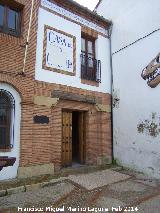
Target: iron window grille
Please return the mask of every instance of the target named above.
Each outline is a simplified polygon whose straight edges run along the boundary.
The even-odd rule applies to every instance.
[[[81,44],[81,56],[80,54],[81,60],[81,78],[84,79],[97,82],[101,82],[101,61],[96,59],[95,54],[95,38],[92,37],[86,34],[82,33]]]
[[[13,148],[14,144],[14,129],[15,111],[15,101],[11,93],[5,90],[1,89],[0,92],[0,149],[9,149]]]
[[[99,84],[101,81],[101,61],[91,57],[88,57],[88,54],[82,53],[80,57],[81,57],[81,78],[84,79],[98,82]]]

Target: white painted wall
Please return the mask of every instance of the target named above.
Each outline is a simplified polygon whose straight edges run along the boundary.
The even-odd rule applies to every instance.
[[[0,172],[0,180],[4,180],[14,178],[16,178],[19,165],[20,147],[20,130],[21,112],[21,107],[20,105],[21,99],[17,91],[10,85],[4,83],[0,83],[0,89],[3,89],[11,93],[15,101],[15,111],[14,128],[14,142],[13,140],[14,145],[10,152],[0,152],[0,156],[3,156],[16,157],[16,161],[14,165],[9,167],[3,168]]]
[[[97,52],[96,59],[101,60],[102,72],[102,81],[99,86],[99,87],[92,86],[84,84],[81,84],[80,71],[80,67],[81,67],[80,63],[81,45],[81,26],[65,19],[59,16],[49,12],[44,9],[40,8],[39,10],[38,21],[37,45],[36,63],[35,72],[35,79],[41,81],[65,85],[79,88],[106,93],[111,93],[110,73],[109,54],[109,41],[108,39],[104,37],[99,35],[97,40],[96,43],[96,54]],[[76,76],[71,76],[42,69],[43,53],[44,28],[44,24],[49,26],[65,32],[72,35],[76,37]]]
[[[106,0],[102,0],[102,2],[99,6],[97,10],[98,14],[103,16],[108,19],[112,20],[114,25],[113,29],[112,40],[114,41],[112,45],[112,51],[113,53],[125,46],[144,36],[158,28],[160,28],[159,19],[160,21],[160,1],[158,0]]]
[[[153,177],[160,178],[160,133],[155,137],[151,136],[146,129],[143,134],[138,132],[137,127],[140,123],[146,120],[152,121],[152,112],[156,114],[153,122],[157,124],[158,129],[160,129],[160,100],[159,96],[160,92],[160,85],[153,89],[147,86],[147,82],[141,78],[141,73],[143,68],[148,65],[151,60],[160,52],[160,30],[145,38],[113,55],[113,74],[114,94],[117,93],[117,97],[120,99],[119,104],[113,109],[114,153],[115,158],[120,164],[143,172]],[[160,0],[147,0],[149,1],[142,0],[138,1],[132,0],[103,0],[98,9],[97,12],[107,18],[111,19],[113,22],[112,45],[112,53],[146,35],[160,27],[159,19],[160,20]]]

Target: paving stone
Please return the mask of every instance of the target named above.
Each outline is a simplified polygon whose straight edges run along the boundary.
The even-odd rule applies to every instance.
[[[45,186],[50,185],[55,183],[60,182],[67,180],[67,178],[65,177],[61,177],[57,179],[52,179],[47,182],[43,182],[42,185],[43,186]]]
[[[60,205],[60,207],[64,206],[65,210],[65,213],[67,213],[72,212],[67,208],[72,207],[70,208],[75,208],[79,207],[81,208],[85,208],[89,206],[89,201],[91,200],[95,193],[94,191],[88,191],[81,189],[76,189],[72,195],[67,197],[65,201],[63,201]],[[76,210],[75,212],[77,212]]]
[[[23,186],[19,186],[19,187],[7,189],[7,193],[8,195],[15,194],[20,192],[24,192],[25,191],[25,187]]]
[[[18,213],[17,208],[18,206],[22,208],[27,207],[33,207],[44,208],[49,206],[64,207],[65,209],[65,213],[71,212],[67,207],[77,208],[81,207],[88,208],[86,207],[103,209],[97,212],[106,212],[104,209],[109,209],[108,212],[116,212],[112,211],[112,207],[114,208],[130,206],[142,200],[149,199],[138,206],[140,213],[159,213],[160,195],[156,197],[148,199],[150,197],[152,197],[159,192],[158,190],[160,185],[156,182],[152,182],[159,185],[151,185],[143,183],[143,179],[139,178],[138,180],[135,176],[131,178],[127,175],[120,172],[113,171],[109,170],[104,170],[102,171],[96,172],[88,174],[80,175],[81,174],[69,176],[69,180],[67,181],[68,177],[56,179],[49,180],[40,184],[39,186],[35,184],[34,190],[23,192],[19,192],[16,194],[8,195],[4,197],[0,197],[0,213]],[[85,187],[85,188],[74,186],[70,180],[74,181],[79,184],[83,182],[84,183],[80,185]],[[150,181],[149,179],[145,178],[144,180]],[[142,180],[142,184],[138,181]],[[33,184],[30,188],[32,189]]]
[[[2,208],[20,207],[31,206],[29,207],[36,206],[41,202],[46,202],[44,201],[51,202],[51,205],[62,197],[66,195],[71,192],[74,188],[74,187],[72,184],[68,183],[59,183],[55,185],[48,187],[40,188],[31,192],[31,191],[15,194],[3,197],[0,197],[0,210],[4,209]]]
[[[111,169],[114,171],[121,171],[122,169],[122,167],[120,166],[116,166]]]
[[[31,191],[37,189],[41,187],[42,183],[36,183],[38,184],[25,185],[26,191]]]
[[[138,212],[143,213],[159,213],[160,211],[160,195],[158,196],[157,196],[153,198],[151,198],[151,199],[144,202],[137,206],[139,210]]]
[[[127,182],[123,182],[119,183],[109,186],[109,189],[119,192],[128,192],[126,191],[140,192],[144,191],[147,187],[148,186],[145,186],[142,184],[132,181],[125,181]]]
[[[96,207],[99,207],[108,208],[109,211],[111,211],[114,209],[112,208],[116,208],[120,207],[121,208],[126,206],[127,205],[123,202],[117,199],[107,196],[105,196],[107,197],[103,196],[99,198],[96,203]]]
[[[0,197],[7,195],[6,194],[6,190],[0,190]]]
[[[139,200],[144,199],[144,198],[149,196],[155,194],[156,190],[155,188],[139,183],[135,182],[134,181],[130,179],[125,181],[113,184],[109,186],[103,190],[103,196],[107,196],[109,195],[113,198],[120,200],[125,203],[129,205],[131,203],[135,202],[139,202]]]
[[[118,172],[107,169],[107,170],[100,171],[88,174],[75,175],[71,175],[67,178],[74,182],[80,185],[89,190],[91,190],[99,187],[106,186],[106,185],[130,178],[130,176],[128,175],[122,174]]]
[[[154,187],[158,187],[159,185],[158,181],[153,179],[154,180],[150,179],[137,179],[133,181],[137,182],[142,183],[149,186]]]

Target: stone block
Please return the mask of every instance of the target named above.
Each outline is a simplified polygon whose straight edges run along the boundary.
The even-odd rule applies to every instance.
[[[24,192],[25,191],[25,187],[23,186],[18,186],[20,187],[12,188],[7,189],[7,193],[8,195],[15,194],[20,192]]]
[[[6,190],[0,190],[0,197],[2,197],[6,195]]]
[[[50,163],[49,164],[35,165],[27,167],[19,167],[18,172],[18,178],[26,178],[35,176],[48,175],[46,174],[54,175],[54,164]]]
[[[100,165],[104,166],[102,165],[107,165],[112,163],[112,158],[109,156],[100,156],[102,157],[98,157],[97,160],[97,165],[102,166]]]
[[[41,106],[45,106],[49,107],[54,106],[57,104],[59,99],[57,98],[53,98],[42,96],[35,96],[34,99],[34,104]]]
[[[25,185],[26,191],[30,191],[35,190],[41,188],[42,184],[43,183],[39,183],[35,184],[27,185],[26,186]]]

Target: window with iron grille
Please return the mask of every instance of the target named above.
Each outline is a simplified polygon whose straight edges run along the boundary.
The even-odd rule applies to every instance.
[[[13,147],[13,129],[14,109],[15,103],[14,105],[14,100],[11,94],[8,92],[4,90],[0,90],[0,149],[9,149]]]
[[[82,35],[81,42],[81,78],[83,79],[100,82],[101,74],[101,64],[100,60],[96,60],[95,55],[95,39],[91,37],[84,35]]]
[[[15,36],[20,36],[20,31],[21,31],[20,27],[21,23],[21,9],[17,7],[16,6],[15,4],[14,6],[6,5],[3,0],[2,3],[0,1],[0,32],[6,33]]]

